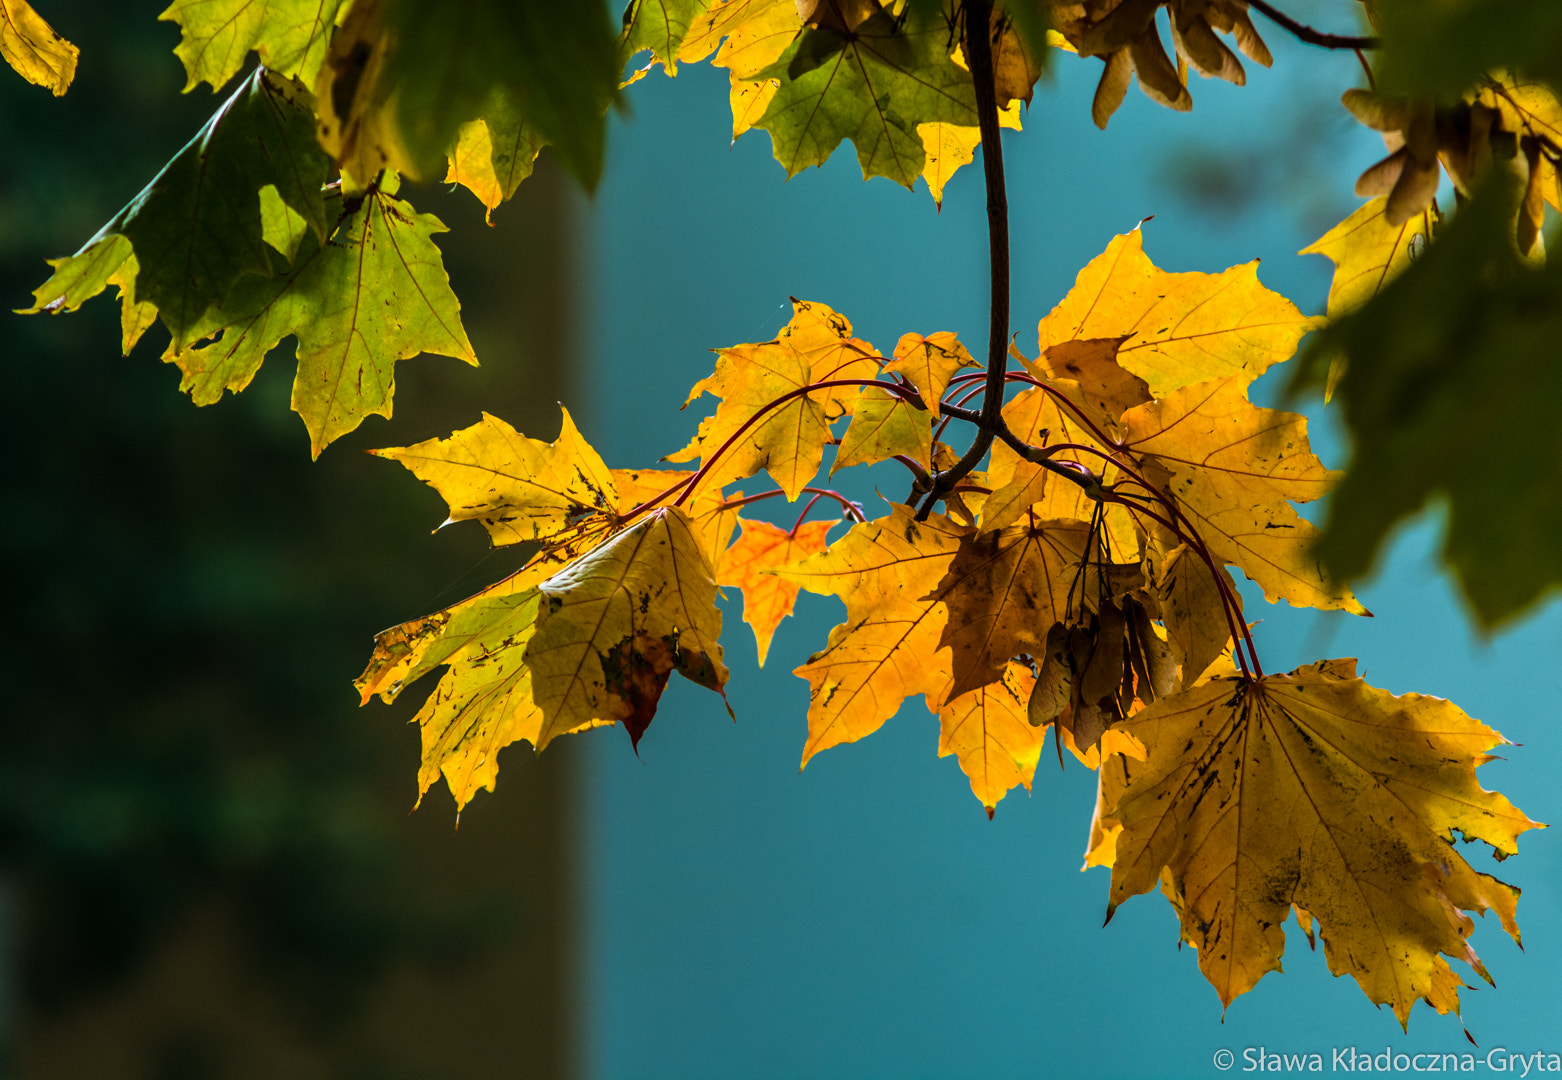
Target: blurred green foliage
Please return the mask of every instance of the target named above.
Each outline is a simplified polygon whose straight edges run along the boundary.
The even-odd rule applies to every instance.
[[[466,225],[444,248],[485,367],[476,372],[439,357],[406,362],[395,424],[373,421],[312,464],[298,419],[288,412],[291,343],[246,394],[199,410],[177,391],[178,371],[156,362],[167,335],[155,328],[127,360],[116,356],[117,309],[106,297],[67,318],[4,316],[4,365],[8,393],[0,548],[10,572],[0,673],[7,691],[0,771],[0,876],[13,894],[19,941],[20,1038],[13,1055],[40,1068],[30,1037],[129,987],[199,910],[222,909],[247,979],[268,990],[294,1036],[345,1071],[340,1036],[391,972],[412,970],[454,978],[509,951],[531,969],[540,1015],[515,1021],[532,1038],[539,1075],[561,1068],[558,978],[559,809],[571,756],[504,759],[514,798],[502,824],[479,800],[455,834],[450,804],[434,797],[411,819],[418,734],[404,724],[418,700],[360,710],[350,684],[381,627],[462,596],[504,569],[478,528],[428,537],[442,515],[438,498],[361,449],[416,440],[471,422],[482,403],[537,431],[557,422],[560,294],[561,184],[544,179],[484,229],[474,199],[437,191],[408,191],[417,205]],[[215,104],[205,87],[181,97],[176,27],[155,21],[160,5],[96,0],[47,13],[84,54],[77,82],[62,100],[14,78],[0,80],[0,267],[9,307],[24,307],[49,258],[74,250],[194,134]],[[369,1075],[472,1075],[472,1066],[426,1067],[388,1042]],[[146,1063],[143,1076],[176,1075],[183,1035],[169,1030],[169,1061]],[[203,1054],[226,1076],[233,1053],[217,1039]]]

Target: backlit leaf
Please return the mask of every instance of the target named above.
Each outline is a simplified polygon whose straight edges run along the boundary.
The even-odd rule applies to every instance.
[[[1535,162],[1538,172],[1536,182],[1545,201],[1562,212],[1562,177],[1556,164],[1556,154],[1562,154],[1562,100],[1551,86],[1539,81],[1505,72],[1492,72],[1484,79],[1474,94],[1475,100],[1497,110],[1501,117],[1504,129],[1546,141],[1552,149],[1552,154],[1540,154]]]
[[[651,50],[655,59],[661,63],[669,76],[676,75],[679,51],[685,38],[717,0],[635,0],[624,11],[624,28],[620,46],[622,57],[625,61],[644,50]]]
[[[1029,514],[1038,519],[1070,519],[1089,522],[1099,506],[1080,485],[1046,471],[1042,466],[1021,458],[1013,449],[1001,443],[994,446],[986,481],[993,490],[982,508],[982,528],[995,530],[1012,524]],[[1012,432],[1034,445],[1076,444],[1104,449],[1107,442],[1095,434],[1111,435],[1112,423],[1085,403],[1076,383],[1058,379],[1047,389],[1025,389],[1004,406],[1003,415]],[[1138,529],[1127,509],[1119,505],[1101,507],[1105,517],[1104,537],[1110,557],[1125,562],[1138,556]],[[1100,457],[1086,452],[1061,451],[1053,456],[1055,461],[1080,463],[1094,471],[1102,469]],[[1114,467],[1106,467],[1102,478],[1107,484],[1118,478]]]
[[[492,225],[492,212],[503,202],[511,198],[521,182],[531,175],[538,155],[546,142],[540,133],[526,121],[505,91],[494,91],[478,118],[461,124],[455,147],[451,150],[445,182],[463,184],[487,207],[486,219]]]
[[[714,374],[693,386],[688,402],[708,392],[722,400],[715,414],[704,421],[691,443],[665,460],[680,462],[700,457],[702,466],[720,452],[709,481],[717,488],[765,469],[791,500],[817,475],[825,444],[832,439],[830,423],[850,413],[859,388],[852,385],[805,390],[810,384],[833,380],[871,380],[878,375],[877,355],[870,344],[852,337],[850,322],[824,305],[794,300],[794,316],[775,341],[719,349]],[[769,407],[787,394],[793,395],[777,407]]]
[[[682,508],[695,534],[697,545],[713,567],[719,567],[739,521],[740,508],[724,498],[719,489],[707,487],[698,490],[693,498],[683,503]],[[614,469],[609,471],[618,490],[620,518],[628,520],[636,510],[645,513],[645,504],[673,506],[681,491],[667,492],[673,485],[692,476],[693,471],[673,470],[636,470]],[[741,491],[730,496],[734,500],[741,498]]]
[[[48,88],[55,96],[63,96],[73,81],[79,56],[79,49],[56,32],[33,9],[25,0],[0,0],[0,53],[16,72],[31,83]]]
[[[974,792],[992,818],[996,805],[1010,789],[1022,785],[1029,791],[1045,738],[1046,727],[1034,728],[1026,720],[1026,706],[1035,679],[1027,665],[1009,661],[1000,680],[955,698],[939,708],[940,733],[939,756],[955,755]]]
[[[980,129],[951,123],[929,122],[917,124],[917,132],[926,155],[922,176],[937,206],[941,208],[944,188],[956,171],[973,161],[975,149],[981,144]],[[1016,101],[999,111],[999,127],[1021,130],[1020,103]]]
[[[372,414],[390,416],[395,362],[427,351],[477,363],[459,318],[459,308],[431,236],[445,229],[436,217],[416,213],[410,205],[380,191],[371,191],[324,246],[306,234],[293,267],[273,251],[273,277],[244,279],[188,333],[189,347],[179,350],[172,344],[166,357],[185,373],[181,385],[199,405],[214,402],[227,390],[237,392],[246,387],[268,352],[289,334],[297,335],[299,367],[291,402],[309,429],[314,454]]]
[[[158,18],[178,24],[182,39],[174,51],[184,65],[187,75],[186,92],[206,80],[214,90],[219,90],[245,66],[250,50],[256,51],[261,64],[285,77],[297,79],[308,87],[315,81],[343,0],[175,0]]]
[[[1040,354],[1045,355],[1053,345],[1084,339],[1127,338],[1116,354],[1117,364],[1146,381],[1151,392],[1159,396],[1192,383],[1240,375],[1244,385],[1293,354],[1300,338],[1317,324],[1283,297],[1263,287],[1257,280],[1257,262],[1234,267],[1219,274],[1161,272],[1143,253],[1140,229],[1119,236],[1081,271],[1071,292],[1039,325]]]
[[[441,494],[450,508],[446,524],[467,520],[481,521],[495,546],[552,539],[586,518],[616,513],[619,498],[611,474],[596,451],[583,439],[565,409],[560,434],[552,444],[528,438],[503,421],[485,413],[479,423],[443,439],[433,439],[410,447],[375,450],[376,455],[398,461]]]
[[[1495,911],[1513,937],[1516,890],[1472,869],[1451,844],[1456,835],[1484,840],[1505,856],[1533,823],[1503,797],[1480,789],[1474,771],[1504,739],[1442,699],[1412,695],[1395,697],[1356,678],[1354,661],[1341,659],[1262,679],[1217,678],[1122,722],[1149,752],[1144,767],[1120,759],[1104,773],[1105,820],[1121,825],[1113,867],[1111,907],[1156,887],[1165,869],[1182,906],[1183,938],[1196,946],[1200,967],[1226,1004],[1279,967],[1286,920],[1294,903],[1317,919],[1331,971],[1352,974],[1372,1001],[1390,1006],[1403,1025],[1418,998],[1442,1012],[1458,1010],[1458,981],[1443,956],[1461,959],[1486,974],[1466,940],[1474,925],[1461,913]]]
[[[896,504],[887,518],[858,524],[822,553],[777,571],[777,575],[819,595],[839,595],[847,604],[847,622],[833,628],[827,646],[793,672],[810,683],[807,736],[802,763],[826,748],[867,737],[898,711],[905,698],[922,692],[928,701],[942,701],[952,681],[948,653],[940,650],[940,639],[949,617],[945,605],[923,599],[942,579],[968,531],[936,513],[917,523],[910,508]]]
[[[219,109],[203,129],[130,204],[104,226],[68,265],[56,262],[56,277],[37,296],[40,306],[73,308],[119,267],[107,267],[124,249],[109,242],[116,234],[128,239],[137,261],[136,299],[154,305],[178,349],[194,340],[207,310],[223,302],[242,280],[248,286],[275,273],[271,246],[266,243],[260,192],[267,185],[323,239],[328,225],[321,190],[329,164],[315,144],[313,113],[307,94],[295,84],[258,69]]]
[[[1243,392],[1243,377],[1235,376],[1223,380],[1186,387],[1124,415],[1132,454],[1167,470],[1166,490],[1197,529],[1218,561],[1241,567],[1271,601],[1280,596],[1294,605],[1366,613],[1350,591],[1325,575],[1311,550],[1318,531],[1289,505],[1320,498],[1340,479],[1311,453],[1303,416],[1252,406]]]
[[[1385,213],[1387,198],[1378,197],[1368,202],[1299,254],[1319,254],[1327,256],[1337,266],[1331,283],[1327,309],[1329,316],[1334,317],[1355,309],[1378,293],[1388,281],[1405,269],[1431,238],[1434,222],[1432,209],[1418,214],[1402,225],[1390,225]]]
[[[554,737],[597,721],[623,722],[636,745],[653,718],[661,694],[672,671],[720,693],[728,678],[720,645],[721,614],[715,609],[716,587],[712,571],[682,510],[657,510],[540,584],[543,600],[535,634],[525,648],[525,661],[532,671],[532,695],[543,716],[537,744],[539,751]]]
[[[818,521],[802,523],[793,534],[767,522],[740,519],[743,531],[739,539],[726,549],[717,568],[716,583],[742,589],[744,619],[753,629],[757,644],[759,665],[763,667],[775,629],[793,610],[799,590],[797,583],[767,572],[825,550],[828,543],[827,534],[839,521]]]
[[[960,344],[953,333],[939,332],[928,336],[905,334],[897,344],[891,361],[885,365],[885,371],[905,376],[917,389],[921,399],[931,413],[936,415],[951,379],[961,370],[978,366],[968,350]]]
[[[755,74],[756,79],[777,79],[780,85],[758,125],[771,133],[775,157],[791,175],[827,160],[843,139],[852,139],[865,177],[885,176],[910,188],[922,172],[926,158],[917,126],[930,121],[975,126],[975,102],[970,76],[948,56],[949,29],[941,16],[914,5],[901,21],[880,9],[851,29],[813,28],[805,30],[772,65]]]
[[[853,465],[875,463],[902,454],[927,469],[931,465],[933,413],[901,396],[876,387],[865,388],[853,404],[852,418],[843,437],[830,473]]]
[[[684,62],[695,62],[715,53],[712,65],[730,69],[733,79],[751,80],[780,56],[804,28],[795,0],[717,0],[692,22],[680,45],[678,59]]]

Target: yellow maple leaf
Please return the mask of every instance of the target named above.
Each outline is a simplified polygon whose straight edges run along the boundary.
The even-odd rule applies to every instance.
[[[1048,347],[1036,362],[1019,355],[1023,366],[1035,377],[1053,381],[1067,380],[1077,385],[1079,397],[1115,426],[1125,410],[1153,400],[1145,381],[1122,367],[1117,361],[1118,351],[1129,338],[1105,338],[1058,342]]]
[[[615,513],[619,505],[613,477],[598,454],[581,436],[567,410],[563,410],[561,435],[551,444],[525,437],[502,420],[485,413],[481,422],[442,439],[435,438],[412,446],[371,451],[378,456],[398,461],[441,494],[450,508],[446,524],[467,520],[481,521],[495,546],[555,538],[585,521]]]
[[[836,380],[872,380],[878,373],[878,356],[871,345],[852,336],[850,322],[824,305],[794,300],[794,317],[775,340],[720,349],[714,373],[692,387],[686,406],[708,391],[722,401],[715,414],[704,421],[687,447],[665,458],[676,463],[700,457],[702,468],[715,460],[705,482],[717,488],[765,469],[791,500],[817,475],[825,445],[833,439],[829,424],[850,413],[859,389],[854,385],[807,389],[811,384]]]
[[[623,722],[636,745],[654,716],[657,703],[672,671],[721,694],[728,677],[719,642],[722,615],[715,609],[716,585],[711,567],[683,510],[673,507],[652,512],[538,585],[543,597],[535,631],[523,654],[531,673],[533,699],[543,715],[536,743],[540,751],[554,737],[600,721]]]
[[[1471,868],[1453,846],[1454,832],[1490,843],[1501,857],[1515,852],[1517,835],[1537,826],[1501,795],[1481,789],[1474,772],[1503,737],[1442,699],[1412,694],[1396,697],[1357,678],[1354,660],[1335,660],[1260,679],[1215,678],[1122,722],[1148,749],[1143,767],[1119,758],[1103,774],[1102,830],[1117,825],[1109,912],[1129,897],[1155,888],[1163,873],[1182,919],[1184,939],[1197,948],[1200,967],[1226,1005],[1280,965],[1286,916],[1298,904],[1319,924],[1331,971],[1351,974],[1373,1002],[1390,1006],[1403,1025],[1418,998],[1441,1012],[1458,1011],[1458,980],[1443,957],[1459,958],[1490,978],[1466,940],[1474,925],[1464,913],[1494,911],[1515,940],[1517,890]]]
[[[687,63],[696,62],[716,52],[712,65],[730,69],[736,78],[749,78],[775,61],[803,28],[803,21],[795,0],[720,0],[693,20],[679,47],[678,60]]]
[[[828,544],[827,534],[838,520],[806,522],[790,533],[768,522],[739,519],[743,530],[740,538],[726,550],[717,566],[717,584],[742,589],[745,621],[750,624],[756,637],[759,665],[763,667],[775,629],[793,610],[800,587],[796,583],[768,573],[771,569],[795,562],[824,550]]]
[[[1254,406],[1245,398],[1243,376],[1178,389],[1160,400],[1134,408],[1124,415],[1127,449],[1143,464],[1166,472],[1160,488],[1174,500],[1219,561],[1237,566],[1264,590],[1267,599],[1284,598],[1293,605],[1367,613],[1348,588],[1327,578],[1311,551],[1318,529],[1297,514],[1290,502],[1306,502],[1324,495],[1339,478],[1311,453],[1304,416]]]
[[[931,413],[937,415],[943,397],[951,380],[961,369],[980,366],[952,332],[939,332],[927,336],[911,333],[904,335],[896,345],[892,360],[884,366],[886,372],[902,375],[916,388],[921,399]]]
[[[960,169],[973,161],[976,148],[981,144],[980,128],[936,121],[919,123],[916,128],[926,156],[921,175],[927,185],[937,207],[941,208],[944,189],[950,178]],[[999,109],[999,127],[1021,131],[1020,100],[1013,100],[1008,106]]]
[[[852,418],[843,436],[830,470],[832,476],[840,469],[860,464],[871,464],[902,455],[909,458],[925,469],[931,468],[933,413],[900,395],[878,387],[866,387],[853,403]]]
[[[486,604],[482,610],[465,612],[469,620],[482,626],[456,635],[466,639],[463,647],[445,658],[450,666],[412,721],[420,727],[421,760],[418,774],[419,800],[442,775],[460,812],[480,788],[493,791],[498,775],[498,751],[519,740],[538,744],[542,716],[532,700],[529,669],[523,663],[524,645],[533,633],[540,596],[535,587],[503,598],[504,604]]]
[[[1140,546],[1139,530],[1127,508],[1117,504],[1101,506],[1081,486],[1050,473],[1040,465],[1024,459],[1005,443],[995,443],[985,483],[993,489],[982,506],[982,528],[997,529],[1013,524],[1028,513],[1038,519],[1068,519],[1091,522],[1098,508],[1103,512],[1103,533],[1109,557],[1122,562],[1136,557]],[[1020,393],[1004,406],[1003,415],[1012,433],[1034,445],[1080,444],[1104,453],[1116,430],[1110,419],[1085,402],[1077,383],[1051,379],[1049,388],[1032,388]],[[1109,484],[1118,477],[1114,466],[1103,466],[1100,456],[1087,452],[1059,451],[1053,460],[1086,466]]]
[[[31,83],[48,88],[57,97],[65,93],[74,79],[79,57],[79,49],[59,34],[24,0],[0,0],[0,53],[15,71]]]
[[[694,19],[679,48],[678,60],[686,63],[699,61],[715,52],[711,65],[729,69],[731,110],[733,117],[732,140],[750,130],[764,114],[779,85],[777,79],[754,79],[758,72],[773,64],[805,27],[794,0],[721,0]]]
[[[939,707],[940,734],[939,756],[955,755],[974,792],[992,819],[997,803],[1014,787],[1022,785],[1029,791],[1045,738],[1046,727],[1032,727],[1027,720],[1027,705],[1035,679],[1027,665],[1012,661],[1006,664],[1000,680],[958,696]]]
[[[1227,618],[1225,595],[1232,596],[1240,605],[1240,595],[1228,571],[1219,566],[1226,588],[1224,592],[1206,563],[1188,545],[1165,540],[1164,530],[1152,531],[1147,554],[1150,568],[1151,590],[1158,600],[1159,613],[1166,629],[1174,658],[1181,671],[1179,685],[1185,688],[1193,685],[1231,645],[1231,628]]]
[[[1386,212],[1387,198],[1379,197],[1369,201],[1299,254],[1320,254],[1329,258],[1336,267],[1331,283],[1326,312],[1332,318],[1358,308],[1382,289],[1386,283],[1407,267],[1415,255],[1431,238],[1435,210],[1430,208],[1413,216],[1401,225],[1390,224]]]
[[[833,628],[826,646],[793,671],[811,686],[803,766],[819,751],[870,735],[898,710],[905,698],[922,692],[929,701],[942,701],[951,681],[948,653],[939,648],[948,613],[943,604],[922,599],[941,579],[969,531],[937,513],[918,523],[911,508],[896,503],[888,517],[858,524],[823,552],[773,572],[815,594],[840,596],[847,603],[847,621]]]
[[[531,699],[529,670],[523,664],[523,650],[534,629],[540,594],[535,586],[563,565],[557,561],[541,559],[450,608],[379,633],[370,663],[355,682],[363,704],[376,694],[389,704],[409,685],[441,665],[449,668],[412,721],[420,726],[422,750],[418,801],[442,774],[460,811],[480,787],[492,791],[497,778],[499,750],[520,739],[537,744],[542,716]]]
[[[1044,356],[1053,345],[1084,339],[1127,338],[1115,357],[1121,366],[1144,380],[1157,397],[1186,385],[1219,378],[1240,377],[1244,385],[1293,354],[1301,337],[1317,325],[1287,300],[1258,283],[1256,262],[1233,267],[1221,273],[1168,273],[1155,267],[1144,253],[1140,229],[1118,236],[1080,272],[1069,294],[1038,326],[1040,353]]]
[[[1562,147],[1562,101],[1553,88],[1545,83],[1506,72],[1492,72],[1472,94],[1474,100],[1497,110],[1501,117],[1503,129],[1549,141],[1552,148]],[[1557,210],[1562,211],[1562,177],[1552,157],[1542,153],[1532,161],[1536,172],[1533,182],[1544,200]]]
[[[500,204],[512,196],[518,185],[532,173],[536,160],[544,143],[539,133],[530,125],[520,122],[504,135],[510,141],[495,147],[494,132],[485,119],[479,118],[461,124],[456,143],[450,153],[445,183],[459,183],[468,188],[485,206],[485,221],[492,226],[492,214]]]
[[[508,621],[512,610],[536,585],[563,566],[559,561],[537,560],[517,572],[442,611],[392,627],[375,636],[375,649],[365,670],[354,682],[362,704],[377,694],[386,703],[393,702],[405,687],[444,663],[494,628],[495,621]]]
[[[706,488],[697,491],[693,498],[683,504],[682,509],[693,527],[698,546],[713,567],[718,567],[738,522],[740,509],[730,501],[741,497],[742,492],[735,492],[730,500],[725,500],[718,489]],[[679,493],[673,487],[695,475],[689,470],[643,469],[614,469],[609,471],[617,488],[619,501],[617,514],[623,521],[657,506],[674,504]]]

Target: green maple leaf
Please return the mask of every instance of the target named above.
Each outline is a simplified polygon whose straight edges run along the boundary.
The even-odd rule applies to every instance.
[[[593,3],[516,3],[505,0],[450,0],[437,4],[405,0],[385,0],[382,30],[397,44],[386,59],[385,84],[395,89],[402,134],[415,161],[437,163],[454,143],[461,125],[482,115],[495,87],[506,91],[543,141],[552,145],[562,164],[591,188],[601,172],[604,138],[604,114],[617,89],[616,40],[606,10]]]
[[[208,309],[222,302],[235,283],[246,276],[268,278],[274,271],[260,191],[267,186],[323,240],[326,230],[326,212],[321,190],[330,163],[315,141],[313,113],[306,91],[260,68],[223,104],[193,140],[74,257],[52,262],[56,273],[36,292],[33,310],[71,310],[110,283],[131,253],[113,238],[128,239],[137,268],[132,277],[136,299],[154,306],[179,349],[192,340],[191,331]]]
[[[1380,22],[1384,47],[1378,65],[1381,86],[1392,93],[1460,95],[1486,73],[1498,69],[1517,70],[1555,83],[1562,78],[1562,6],[1551,0],[1474,0],[1430,5],[1412,0],[1376,0],[1373,11]]]
[[[791,175],[828,159],[843,139],[852,140],[865,177],[885,176],[910,188],[923,170],[926,154],[916,125],[931,122],[977,126],[974,91],[969,73],[949,59],[951,32],[942,15],[915,6],[902,22],[878,9],[849,32],[825,27],[804,31],[777,60],[754,77],[779,81],[776,93],[757,125],[771,133],[775,157]]]
[[[245,279],[190,332],[191,348],[170,348],[166,357],[185,373],[181,385],[199,405],[217,401],[225,390],[240,391],[250,382],[268,352],[290,334],[297,336],[299,365],[291,403],[307,424],[314,454],[372,414],[391,415],[395,362],[428,351],[477,363],[460,321],[458,304],[431,236],[446,229],[436,217],[416,213],[410,205],[381,191],[371,191],[323,245],[305,230],[292,266],[280,253],[271,253],[273,277]]]
[[[1562,269],[1555,261],[1542,271],[1522,267],[1512,251],[1512,194],[1491,181],[1458,215],[1424,254],[1366,304],[1331,326],[1308,354],[1310,376],[1319,380],[1333,348],[1350,358],[1335,393],[1354,437],[1353,459],[1332,499],[1318,555],[1341,578],[1363,576],[1393,525],[1441,495],[1449,506],[1444,554],[1479,620],[1489,627],[1513,616],[1562,582],[1557,536],[1562,534],[1562,491],[1556,463],[1562,459],[1562,428],[1556,423],[1556,401],[1562,397],[1562,370],[1556,362],[1558,341],[1562,341]]]
[[[217,91],[242,69],[252,49],[266,67],[286,77],[298,78],[306,85],[313,85],[343,0],[175,0],[158,18],[176,23],[181,27],[181,42],[174,50],[187,70],[186,92],[205,80]]]

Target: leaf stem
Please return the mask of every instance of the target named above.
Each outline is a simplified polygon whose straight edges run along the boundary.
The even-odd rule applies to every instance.
[[[763,416],[798,396],[803,396],[815,390],[848,386],[870,386],[879,387],[909,402],[917,395],[896,383],[884,380],[858,379],[835,379],[809,383],[787,392],[758,409],[711,454],[703,460],[699,468],[688,480],[681,495],[674,501],[673,506],[681,505],[724,453],[751,427]]]
[[[991,0],[965,0],[963,6],[965,51],[973,83],[981,141],[987,201],[990,261],[990,306],[989,345],[983,406],[975,440],[952,469],[936,474],[934,482],[916,516],[924,521],[936,503],[984,459],[995,436],[1006,429],[1001,413],[1006,379],[1010,284],[1008,212],[991,47]]]
[[[811,506],[820,497],[833,499],[841,505],[845,513],[859,523],[867,521],[861,505],[849,499],[837,491],[813,487],[804,487],[801,492],[817,497],[807,505]],[[724,510],[732,509],[785,494],[781,489],[774,489],[747,496],[726,500],[720,504],[719,509]]]
[[[1299,22],[1275,8],[1265,0],[1248,0],[1249,6],[1280,26],[1302,42],[1329,49],[1363,50],[1381,48],[1381,39],[1371,36],[1352,36],[1332,34],[1318,31]]]
[[[808,501],[787,533],[788,539],[795,538],[798,529],[816,504],[825,496],[822,491],[813,494],[812,498]]]

